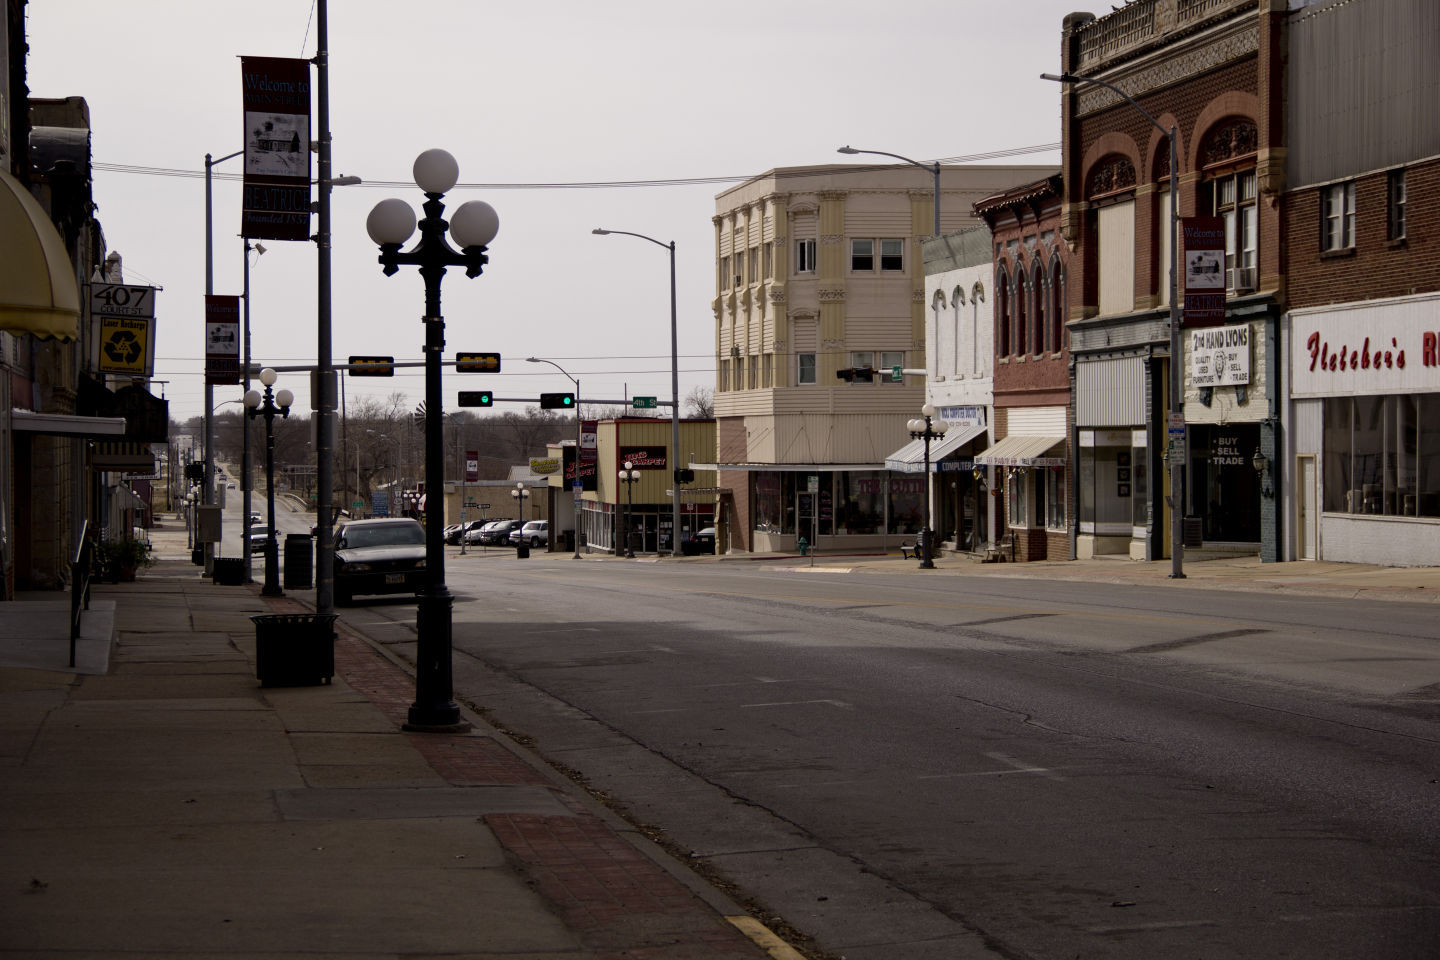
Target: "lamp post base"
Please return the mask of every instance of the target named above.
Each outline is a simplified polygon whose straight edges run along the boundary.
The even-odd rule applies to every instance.
[[[264,582],[261,592],[261,596],[272,597],[284,596],[283,592],[279,584],[278,569],[278,544],[273,537],[265,544],[265,565]]]
[[[417,618],[416,698],[409,710],[404,730],[434,733],[461,733],[471,729],[471,725],[461,719],[460,707],[453,701],[451,656],[453,596],[444,585],[426,588],[418,597]]]

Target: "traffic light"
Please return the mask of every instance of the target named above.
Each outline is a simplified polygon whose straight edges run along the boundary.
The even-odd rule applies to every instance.
[[[674,472],[676,482],[681,484],[688,483],[693,483],[695,479],[695,470],[688,468],[677,468]]]
[[[456,353],[455,368],[457,372],[499,372],[501,368],[501,355],[496,352],[488,352],[484,353]]]
[[[540,409],[573,409],[575,404],[574,395],[570,393],[541,393],[540,398]]]
[[[350,356],[348,359],[350,376],[394,377],[394,358],[390,356]]]
[[[462,407],[493,407],[493,398],[492,391],[486,391],[460,391],[458,395],[458,405]]]
[[[873,367],[861,367],[859,368],[846,368],[837,370],[837,378],[849,382],[860,382],[869,383],[873,382],[874,376],[874,371]]]

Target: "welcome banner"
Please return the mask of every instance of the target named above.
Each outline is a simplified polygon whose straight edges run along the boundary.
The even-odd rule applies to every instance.
[[[310,65],[308,60],[259,57],[241,57],[244,119],[244,174],[241,235],[247,238],[278,240],[308,240],[310,236]]]

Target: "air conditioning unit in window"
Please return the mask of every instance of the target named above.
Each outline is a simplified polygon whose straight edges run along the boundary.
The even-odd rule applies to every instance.
[[[738,274],[734,276],[734,286],[738,287],[742,285],[742,276]]]
[[[1235,268],[1231,271],[1232,279],[1231,288],[1238,292],[1246,292],[1253,291],[1256,287],[1256,268],[1251,267],[1247,268]]]

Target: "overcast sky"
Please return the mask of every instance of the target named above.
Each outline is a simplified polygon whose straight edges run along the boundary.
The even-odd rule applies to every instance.
[[[479,0],[331,0],[328,13],[334,174],[360,175],[368,184],[333,191],[333,343],[337,363],[354,354],[421,359],[423,287],[414,267],[383,277],[363,224],[371,206],[389,196],[422,202],[410,172],[415,155],[432,146],[449,150],[461,166],[453,204],[483,198],[499,211],[500,230],[481,278],[451,269],[443,285],[447,351],[500,351],[500,375],[445,373],[447,410],[459,389],[490,389],[501,398],[571,388],[551,367],[523,362],[529,354],[553,359],[582,380],[582,399],[670,394],[668,252],[633,237],[591,235],[596,226],[677,241],[680,393],[713,384],[713,198],[732,182],[780,166],[851,161],[834,152],[843,143],[927,161],[1058,143],[1059,87],[1037,76],[1059,68],[1060,26],[1076,0],[734,0],[720,5],[667,0],[550,0],[541,4]],[[123,254],[127,282],[158,284],[156,374],[176,420],[203,412],[204,156],[230,154],[243,146],[239,56],[312,58],[316,51],[313,0],[33,0],[27,6],[28,82],[32,97],[84,96],[91,110],[97,210],[110,248]],[[252,354],[262,364],[314,364],[317,352],[316,255],[313,242],[264,242],[267,253],[252,260]],[[214,167],[215,293],[242,293],[239,157]],[[411,407],[423,397],[423,376],[416,367],[389,379],[347,379],[346,397],[404,392]],[[291,372],[280,379],[309,410],[308,377]],[[1015,156],[1016,164],[1059,163],[1058,149]],[[708,180],[712,182],[616,187],[623,181]],[[215,403],[240,397],[238,387],[215,387]],[[931,181],[916,169],[917,188]]]

